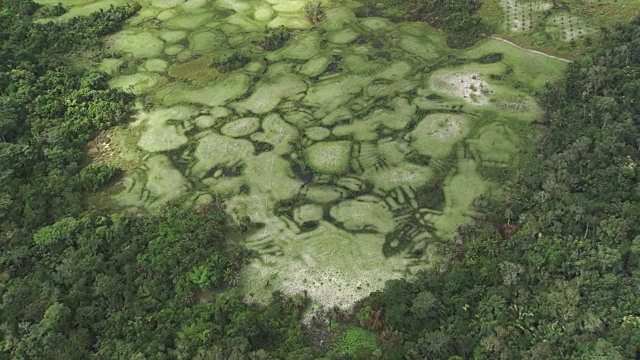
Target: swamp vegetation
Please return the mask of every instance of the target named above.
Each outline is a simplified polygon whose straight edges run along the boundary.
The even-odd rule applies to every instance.
[[[20,359],[64,358],[163,359],[627,359],[640,355],[639,280],[640,242],[638,164],[640,148],[640,18],[602,33],[602,42],[582,60],[570,64],[529,53],[494,40],[477,40],[494,29],[484,24],[480,5],[468,1],[390,2],[384,6],[273,1],[266,3],[155,0],[136,5],[90,2],[40,5],[28,0],[3,0],[0,15],[0,357]]]

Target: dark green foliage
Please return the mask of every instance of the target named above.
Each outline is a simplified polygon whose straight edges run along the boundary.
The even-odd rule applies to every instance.
[[[110,217],[93,213],[76,218],[68,217],[37,231],[31,244],[24,244],[23,253],[3,257],[8,281],[3,282],[1,316],[4,321],[2,332],[5,339],[14,339],[2,349],[13,358],[59,358],[72,354],[82,359],[92,354],[105,358],[134,358],[138,353],[153,358],[192,357],[203,351],[245,354],[261,349],[275,353],[297,351],[301,341],[302,333],[298,320],[306,302],[277,296],[270,307],[249,306],[243,302],[241,293],[232,288],[220,293],[215,290],[226,286],[225,279],[239,270],[246,255],[242,250],[231,245],[224,236],[229,232],[223,210],[210,205],[193,212],[170,207],[155,216],[117,215]],[[205,287],[190,276],[194,269],[206,271],[211,276]]]
[[[275,29],[269,29],[265,37],[265,39],[260,42],[259,45],[263,50],[268,51],[273,51],[278,49],[282,47],[288,41],[293,31],[282,26]]]
[[[43,17],[57,17],[62,15],[66,13],[67,11],[64,7],[62,3],[59,3],[53,6],[41,6],[39,9],[39,15]]]
[[[100,164],[89,164],[81,170],[79,176],[79,180],[83,188],[89,191],[95,191],[97,190],[109,182],[112,178],[118,174],[119,170],[110,165]]]
[[[473,14],[482,6],[477,0],[417,0],[413,1],[393,0],[378,1],[374,0],[365,0],[363,6],[357,9],[357,15],[362,17],[375,16],[385,17],[395,21],[424,21],[435,27],[445,30],[447,34],[447,44],[453,48],[463,48],[471,46],[491,32],[490,26],[482,22],[479,16]]]
[[[75,18],[67,22],[40,24],[31,23],[30,15],[39,7],[30,1],[7,1],[3,3],[6,10],[0,17],[4,25],[0,34],[0,158],[0,198],[11,204],[0,212],[3,229],[35,229],[62,215],[77,213],[80,209],[82,192],[95,189],[109,177],[108,171],[99,174],[90,168],[80,174],[84,146],[97,132],[128,120],[130,112],[132,96],[122,92],[108,89],[105,75],[74,68],[64,61],[67,52],[100,45],[99,36],[119,29],[121,22],[135,12],[136,7],[120,7],[97,13],[88,18]],[[92,172],[94,179],[88,178]]]
[[[326,12],[322,7],[322,3],[319,1],[315,1],[307,4],[304,9],[306,18],[314,25],[317,25],[323,22],[326,17]]]
[[[211,65],[223,73],[229,73],[233,71],[237,70],[243,67],[251,61],[251,58],[240,52],[234,52],[228,55],[223,56],[215,60]]]
[[[579,63],[571,65],[563,81],[547,88],[541,101],[545,104],[547,125],[538,147],[538,155],[516,174],[503,202],[487,203],[483,206],[486,217],[460,231],[461,243],[446,250],[453,259],[444,275],[435,271],[424,272],[413,283],[402,280],[389,282],[384,291],[374,294],[362,304],[383,312],[384,334],[396,334],[385,341],[385,357],[391,359],[446,359],[453,355],[479,359],[633,359],[640,354],[638,310],[640,306],[640,181],[638,167],[640,159],[640,104],[636,85],[640,79],[640,22],[639,18],[632,24],[612,31],[603,47]]]
[[[39,6],[30,1],[6,1],[2,3],[0,42],[0,358],[23,359],[143,359],[199,358],[204,359],[289,358],[310,359],[316,357],[304,345],[299,319],[306,304],[306,298],[277,296],[266,306],[246,304],[236,286],[240,268],[248,254],[228,241],[234,230],[227,225],[225,211],[210,204],[193,211],[169,207],[155,215],[86,213],[86,192],[98,190],[118,173],[109,165],[86,164],[84,150],[87,143],[97,132],[127,121],[130,117],[132,96],[108,87],[106,75],[77,68],[66,61],[70,51],[94,50],[100,55],[100,36],[119,29],[122,21],[134,13],[138,7],[120,7],[59,23],[36,24],[31,21]]]
[[[336,343],[332,352],[335,356],[344,358],[355,359],[353,358],[369,359],[373,359],[373,354],[379,347],[376,335],[371,332],[361,328],[352,326],[348,326],[344,331],[343,335]]]

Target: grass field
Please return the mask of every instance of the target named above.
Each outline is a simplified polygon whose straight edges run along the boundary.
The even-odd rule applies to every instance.
[[[478,14],[489,24],[494,26],[499,36],[515,42],[523,46],[532,48],[571,59],[577,59],[592,45],[598,42],[603,34],[603,28],[612,28],[616,23],[627,22],[640,15],[640,1],[632,0],[570,0],[560,3],[549,1],[515,0],[486,0]]]

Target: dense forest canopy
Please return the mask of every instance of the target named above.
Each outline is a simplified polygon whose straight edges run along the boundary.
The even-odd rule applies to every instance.
[[[131,120],[133,95],[108,88],[106,74],[79,68],[66,59],[69,53],[98,58],[103,56],[101,37],[120,29],[124,21],[140,9],[134,6],[117,7],[67,21],[36,23],[33,16],[62,14],[60,8],[45,9],[29,0],[0,1],[0,335],[0,357],[20,359],[60,358],[335,359],[566,359],[630,359],[640,355],[640,241],[638,164],[640,149],[640,19],[608,32],[602,44],[584,59],[571,65],[562,81],[547,85],[539,100],[544,107],[544,129],[537,146],[537,155],[519,165],[501,201],[488,200],[480,204],[484,215],[460,230],[456,239],[445,250],[450,258],[444,271],[425,271],[413,280],[394,280],[349,311],[334,309],[304,324],[300,320],[310,300],[301,294],[290,298],[276,292],[268,305],[248,304],[236,287],[240,268],[251,254],[230,240],[240,229],[230,222],[218,201],[190,210],[171,205],[154,214],[87,212],[86,198],[118,176],[118,170],[108,165],[86,164],[85,144],[100,131]],[[443,17],[460,16],[463,25],[474,9],[467,3],[447,2]],[[397,15],[405,16],[439,2],[418,2]]]

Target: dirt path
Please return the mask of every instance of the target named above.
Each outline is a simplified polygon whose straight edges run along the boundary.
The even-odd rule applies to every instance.
[[[502,38],[494,36],[491,36],[492,39],[498,40],[506,43],[525,51],[537,54],[550,58],[570,63],[573,62],[570,60],[555,56],[551,55],[538,51],[522,47],[512,42]]]

